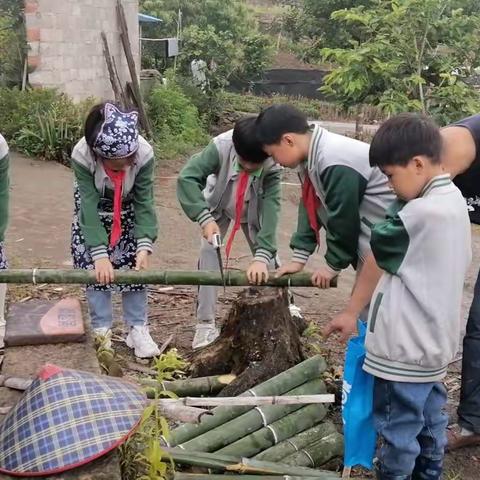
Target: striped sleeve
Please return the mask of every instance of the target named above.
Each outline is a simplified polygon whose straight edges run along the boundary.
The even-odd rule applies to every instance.
[[[193,221],[198,222],[201,227],[214,220],[203,195],[203,191],[206,186],[207,177],[219,170],[220,162],[219,152],[213,140],[202,152],[193,155],[181,171],[177,181],[177,198],[185,214]]]

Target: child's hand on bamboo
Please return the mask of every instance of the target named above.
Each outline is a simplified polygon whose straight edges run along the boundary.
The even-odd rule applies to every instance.
[[[269,274],[267,266],[264,262],[258,261],[253,261],[248,268],[246,273],[247,275],[248,281],[252,284],[256,285],[260,285],[267,282],[269,277]]]
[[[108,285],[114,281],[114,270],[109,258],[101,258],[94,261],[96,280],[99,283],[103,285]]]
[[[313,285],[323,289],[329,288],[332,280],[338,276],[340,272],[334,270],[326,265],[322,265],[318,270],[313,273],[311,280]]]
[[[305,264],[298,262],[296,262],[292,261],[276,270],[275,278],[278,278],[284,275],[288,274],[292,274],[300,272],[304,269],[305,265]]]
[[[138,271],[143,270],[147,270],[149,266],[149,260],[150,252],[146,250],[139,250],[136,255],[135,270]]]
[[[205,239],[211,244],[213,243],[213,236],[216,234],[220,234],[220,229],[218,225],[215,221],[212,221],[208,223],[202,228],[202,234]]]

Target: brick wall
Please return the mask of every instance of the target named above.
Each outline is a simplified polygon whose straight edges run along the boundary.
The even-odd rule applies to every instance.
[[[76,100],[80,100],[90,96],[100,99],[112,99],[113,95],[104,58],[100,34],[103,30],[107,36],[111,53],[115,58],[122,84],[130,78],[120,39],[115,6],[117,0],[24,0],[27,34],[27,40],[29,44],[28,61],[30,73],[28,82],[33,86],[54,87],[66,93]],[[138,22],[138,0],[122,0],[128,25],[131,44],[137,69],[139,65]]]

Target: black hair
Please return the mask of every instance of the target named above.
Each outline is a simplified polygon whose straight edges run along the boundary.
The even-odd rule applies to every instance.
[[[288,104],[277,104],[269,107],[262,111],[256,120],[257,136],[262,145],[272,145],[280,143],[282,136],[287,133],[291,133],[304,134],[308,132],[309,126],[306,115],[296,108]]]
[[[406,166],[413,157],[420,155],[428,157],[432,162],[436,164],[440,163],[440,158],[442,143],[440,132],[438,127],[432,119],[423,115],[411,113],[402,113],[384,122],[375,135],[371,144],[369,154],[370,165],[380,167],[390,165]]]
[[[98,104],[94,105],[89,112],[85,121],[84,130],[84,135],[88,146],[92,149],[101,127],[104,120],[104,112],[105,102]]]
[[[240,158],[251,163],[262,164],[269,156],[263,151],[261,143],[257,140],[255,124],[256,117],[248,116],[240,119],[236,122],[233,130],[232,139],[235,149]]]

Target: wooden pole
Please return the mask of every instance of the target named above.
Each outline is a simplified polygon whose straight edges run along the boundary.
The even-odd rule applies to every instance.
[[[175,404],[195,407],[202,406],[208,407],[225,406],[247,406],[278,405],[298,405],[315,404],[334,403],[335,399],[333,394],[318,394],[314,395],[296,395],[274,396],[250,397],[186,397],[178,399],[158,399],[157,401],[160,405],[167,404]]]
[[[161,414],[171,420],[183,422],[188,423],[199,423],[204,415],[212,415],[211,411],[203,409],[186,406],[169,404],[164,405],[159,405],[159,409]]]
[[[117,80],[112,60],[112,56],[111,56],[107,38],[105,32],[101,31],[101,37],[103,45],[103,52],[109,75],[111,86],[114,93],[115,101],[120,104],[122,104],[123,99],[120,91],[120,87]]]
[[[122,105],[126,108],[130,108],[131,104],[130,104],[128,96],[122,84],[122,83],[116,64],[115,58],[113,57],[112,56],[112,61],[114,69],[115,76],[119,86],[122,100]]]
[[[146,133],[150,136],[152,132],[143,101],[133,55],[131,48],[131,45],[125,13],[121,0],[117,0],[117,13],[120,30],[120,35],[127,62],[132,81],[132,87],[135,94],[135,98],[137,99],[140,118],[142,125]]]
[[[197,285],[224,286],[220,273],[216,271],[139,271],[115,271],[114,284],[147,284],[170,285]],[[0,283],[33,284],[96,284],[95,271],[76,269],[35,269],[18,269],[0,270]],[[311,278],[311,273],[303,272],[276,278],[272,275],[263,286],[278,287],[312,287]],[[250,286],[245,272],[226,270],[225,275],[225,285],[241,287]],[[336,288],[336,281],[331,285]]]

